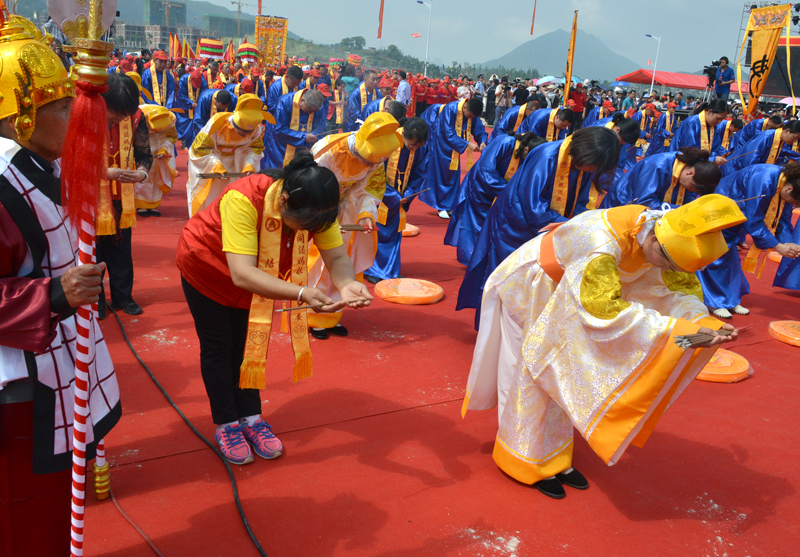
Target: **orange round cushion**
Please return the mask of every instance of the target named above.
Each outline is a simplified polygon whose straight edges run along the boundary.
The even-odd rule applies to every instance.
[[[420,305],[433,304],[442,299],[444,292],[440,286],[428,281],[416,279],[403,278],[401,279],[393,279],[381,281],[375,285],[375,294],[379,297],[389,302],[408,305]]]
[[[800,215],[800,208],[796,208],[794,209],[793,210],[793,214]]]
[[[404,230],[402,232],[402,237],[412,237],[420,234],[419,228],[411,224],[406,223]]]
[[[768,257],[771,261],[778,263],[780,263],[782,259],[782,256],[776,251],[770,251]]]
[[[697,379],[705,381],[721,383],[732,383],[741,381],[751,376],[754,372],[748,361],[740,355],[730,351],[719,348],[713,357],[698,375]]]
[[[769,334],[774,338],[782,342],[795,346],[800,346],[800,321],[772,321],[769,326]]]

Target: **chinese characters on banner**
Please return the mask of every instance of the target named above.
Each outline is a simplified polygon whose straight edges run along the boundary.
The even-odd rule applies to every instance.
[[[742,103],[746,108],[744,116],[752,113],[755,109],[774,62],[781,33],[785,26],[788,39],[789,33],[791,3],[778,6],[771,6],[751,10],[745,37],[739,52],[737,63],[737,79],[741,97],[741,58],[748,36],[752,31],[751,44],[751,65],[748,104],[742,96]],[[787,73],[789,77],[792,96],[794,96],[789,65],[790,61],[789,47],[787,42]]]
[[[285,53],[288,29],[288,19],[277,17],[258,15],[256,21],[256,45],[259,52],[259,57],[262,64],[266,67],[278,68],[282,65]]]

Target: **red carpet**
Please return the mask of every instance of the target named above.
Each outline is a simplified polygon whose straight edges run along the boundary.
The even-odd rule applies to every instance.
[[[365,556],[716,555],[792,555],[800,543],[800,497],[797,493],[800,434],[793,427],[799,413],[798,349],[771,339],[766,329],[770,320],[800,318],[800,294],[770,288],[776,265],[772,262],[744,302],[753,315],[734,318],[737,325],[755,324],[732,349],[750,360],[756,375],[740,384],[694,383],[660,423],[644,449],[631,448],[618,465],[608,468],[578,437],[574,463],[592,482],[588,492],[569,490],[567,498],[557,502],[506,477],[491,460],[497,412],[472,412],[462,421],[460,410],[475,337],[471,313],[453,311],[463,271],[450,247],[441,244],[447,223],[418,201],[412,205],[408,220],[422,229],[420,236],[403,239],[403,276],[433,280],[445,289],[445,299],[433,306],[400,306],[378,300],[368,309],[346,312],[344,320],[351,336],[313,342],[315,377],[292,385],[292,356],[287,335],[275,334],[269,355],[268,386],[263,392],[265,415],[287,448],[281,458],[235,468],[244,507],[253,530],[270,556]],[[131,355],[112,316],[102,323],[120,379],[124,412],[121,423],[106,440],[112,466],[112,488],[121,506],[166,556],[257,556],[238,516],[225,467],[185,426]],[[165,200],[161,218],[140,218],[134,233],[135,298],[144,308],[143,316],[121,316],[133,344],[180,407],[209,439],[214,431],[200,374],[198,345],[175,265],[175,245],[188,213],[185,195],[186,153],[181,152],[177,187]],[[91,502],[86,515],[86,556],[149,556],[153,552],[110,502]]]

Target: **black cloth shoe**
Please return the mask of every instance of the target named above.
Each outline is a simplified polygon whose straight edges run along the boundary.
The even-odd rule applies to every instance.
[[[363,276],[366,281],[372,284],[377,284],[377,283],[382,281],[383,279],[373,276],[364,274]]]
[[[114,309],[122,309],[125,314],[132,315],[138,315],[143,313],[142,309],[135,301],[132,300],[121,303],[115,302],[110,306]]]
[[[534,487],[542,493],[549,497],[556,499],[561,499],[565,497],[566,493],[560,481],[555,478],[541,480],[533,484]]]
[[[320,340],[324,340],[328,339],[328,329],[319,329],[309,328],[310,334],[315,338]]]
[[[572,472],[556,474],[556,478],[563,484],[576,489],[584,490],[589,488],[589,481],[579,472],[573,468]]]
[[[149,217],[150,215],[150,211],[145,209],[137,209],[137,216],[142,217]]]
[[[150,209],[149,211],[148,209],[148,216],[152,216],[159,217],[161,216],[161,214],[158,210],[154,209]]]
[[[333,328],[327,329],[328,333],[332,334],[336,336],[340,336],[343,337],[348,335],[348,331],[342,324],[336,324]]]
[[[106,310],[106,306],[105,301],[101,299],[101,300],[98,301],[98,320],[103,320],[107,317]]]

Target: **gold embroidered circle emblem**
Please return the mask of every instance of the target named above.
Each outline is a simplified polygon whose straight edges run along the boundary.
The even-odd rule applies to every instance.
[[[278,220],[274,219],[269,219],[265,224],[267,231],[272,232],[276,231],[280,226],[280,222]]]
[[[27,44],[20,51],[20,58],[30,69],[33,74],[37,76],[46,78],[51,77],[56,73],[57,66],[52,51],[41,45],[35,44]]]

